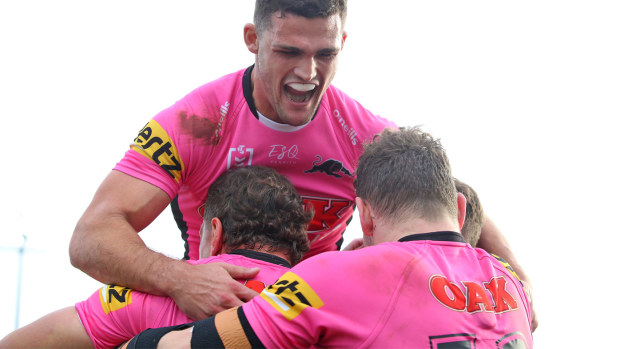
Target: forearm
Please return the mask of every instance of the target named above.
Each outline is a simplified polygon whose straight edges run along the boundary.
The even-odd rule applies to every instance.
[[[37,320],[32,323],[22,327],[11,333],[0,341],[0,349],[35,348],[93,348],[93,344],[80,320],[74,306],[70,306],[51,313]]]
[[[148,248],[137,233],[149,225],[169,204],[170,198],[164,191],[148,183],[117,171],[111,171],[98,189],[92,201],[76,225],[70,244],[70,255],[72,264],[94,278],[104,283],[121,285],[156,294],[168,294],[174,283],[175,268],[183,268],[185,263],[171,259]]]
[[[121,285],[153,294],[168,295],[177,268],[182,268],[184,263],[170,258],[149,249],[137,233],[126,220],[120,217],[109,217],[101,220],[82,219],[76,227],[70,246],[71,263],[76,267],[92,277],[103,283]]]
[[[507,240],[496,225],[486,215],[485,217],[480,238],[476,247],[482,248],[483,249],[490,253],[496,254],[508,262],[514,271],[522,281],[530,302],[532,314],[531,322],[532,330],[533,332],[538,326],[538,317],[533,306],[532,289],[532,284],[528,276],[520,265],[511,249]]]
[[[488,252],[499,256],[507,261],[521,279],[529,282],[528,276],[518,262],[506,238],[492,220],[485,216],[480,237],[476,247],[481,248]]]

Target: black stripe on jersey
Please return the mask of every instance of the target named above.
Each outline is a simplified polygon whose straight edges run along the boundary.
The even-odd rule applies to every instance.
[[[425,240],[440,241],[444,241],[465,242],[464,238],[460,233],[451,231],[437,231],[439,232],[434,232],[418,234],[414,234],[406,236],[398,240],[399,242],[416,241]]]
[[[344,233],[346,232],[346,228],[348,228],[349,223],[352,221],[353,217],[353,215],[351,215],[349,219],[346,221],[346,225],[345,229],[342,234],[340,239],[336,242],[336,246],[337,250],[340,250],[344,241]],[[356,206],[354,203],[352,207],[354,211],[355,210]]]
[[[266,348],[259,339],[253,330],[248,321],[243,311],[243,309],[240,305],[237,310],[237,314],[240,322],[247,338],[250,343],[252,348]]]
[[[192,333],[191,344],[191,348],[225,348],[223,343],[217,331],[215,324],[215,315],[206,319],[198,321],[194,323],[194,327]]]
[[[244,97],[252,114],[258,119],[258,114],[254,102],[252,95],[251,73],[255,65],[252,65],[246,69],[244,73],[242,81],[242,85]]]
[[[202,320],[193,323],[194,327],[192,333],[191,344],[191,348],[225,348],[225,347],[215,324],[215,316]],[[265,347],[252,329],[241,307],[237,307],[237,316],[242,327],[247,340],[252,348],[265,348]]]
[[[183,216],[178,204],[178,194],[170,204],[171,209],[173,216],[178,228],[181,232],[181,236],[184,242],[185,251],[183,259],[189,260],[189,255],[188,232],[188,227],[186,222],[184,221]]]
[[[291,264],[283,258],[267,253],[256,251],[244,249],[236,249],[226,254],[231,254],[244,256],[250,258],[267,262],[273,264],[283,266],[288,268],[292,268]]]
[[[140,333],[131,339],[127,346],[127,349],[150,348],[156,348],[158,344],[162,337],[170,332],[175,331],[182,330],[192,326],[191,322],[190,324],[184,324],[173,326],[158,328],[150,328]]]

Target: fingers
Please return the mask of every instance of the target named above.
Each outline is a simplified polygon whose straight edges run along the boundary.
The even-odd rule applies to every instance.
[[[357,238],[353,240],[342,250],[345,251],[349,251],[358,249],[364,247],[363,244],[363,239],[361,238]]]
[[[242,287],[239,292],[236,292],[236,296],[243,302],[247,302],[259,294],[255,291],[247,287],[243,286]]]
[[[255,267],[256,268],[247,268],[239,266],[228,264],[222,264],[223,269],[224,269],[229,273],[232,278],[237,279],[249,279],[255,277],[258,273],[260,269]]]

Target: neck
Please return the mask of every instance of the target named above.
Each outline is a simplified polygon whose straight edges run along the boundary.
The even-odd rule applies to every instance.
[[[281,258],[288,262],[289,264],[293,264],[292,263],[288,254],[283,251],[273,250],[268,246],[267,247],[263,246],[251,248],[249,248],[245,245],[242,245],[236,248],[237,249],[243,249],[270,254]],[[225,248],[226,253],[230,252],[231,251],[235,249],[230,249],[229,249]]]
[[[388,224],[384,222],[378,221],[373,236],[374,244],[378,244],[384,242],[397,241],[402,238],[409,235],[420,234],[441,231],[453,231],[458,232],[460,231],[457,220],[446,217],[442,217],[436,220],[431,221],[421,218],[416,218],[408,220],[405,222],[393,224]]]

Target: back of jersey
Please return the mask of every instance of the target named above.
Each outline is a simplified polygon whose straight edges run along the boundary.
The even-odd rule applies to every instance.
[[[455,348],[532,348],[532,339],[530,323],[531,317],[529,302],[519,280],[494,257],[480,249],[475,249],[463,243],[439,241],[414,241],[388,244],[395,254],[411,254],[411,260],[404,268],[392,294],[393,300],[385,311],[389,314],[384,322],[378,326],[365,344],[372,347],[425,347],[446,349]]]

